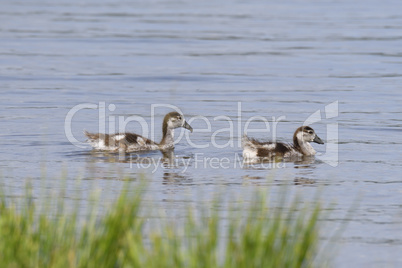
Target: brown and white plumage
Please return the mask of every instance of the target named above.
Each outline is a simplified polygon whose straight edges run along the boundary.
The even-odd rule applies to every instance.
[[[165,115],[162,127],[163,135],[161,142],[157,143],[149,139],[137,134],[128,132],[124,133],[109,134],[97,133],[90,133],[84,130],[84,134],[88,137],[88,141],[93,148],[97,150],[117,152],[115,151],[133,152],[137,151],[160,150],[165,150],[174,148],[174,129],[181,127],[188,129],[192,132],[192,127],[187,123],[182,115],[176,112],[172,112]]]
[[[244,135],[242,139],[243,154],[243,158],[247,159],[260,158],[286,157],[303,156],[312,156],[316,154],[316,152],[309,142],[315,142],[319,144],[324,144],[324,142],[317,136],[312,128],[308,126],[303,126],[298,128],[295,132],[293,136],[293,144],[282,143],[278,142],[262,142]]]

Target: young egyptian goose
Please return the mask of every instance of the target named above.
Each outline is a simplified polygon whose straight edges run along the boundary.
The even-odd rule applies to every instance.
[[[118,151],[131,152],[153,150],[166,150],[174,148],[174,129],[181,127],[188,129],[192,132],[193,130],[191,126],[186,122],[183,116],[177,112],[171,112],[166,114],[164,118],[162,127],[163,135],[161,142],[157,143],[138,134],[130,133],[103,134],[99,133],[94,134],[84,131],[84,134],[88,137],[88,141],[93,148],[97,150],[117,152]]]
[[[314,142],[320,144],[324,144],[324,142],[316,135],[314,131],[311,127],[307,126],[303,126],[298,128],[295,132],[293,136],[293,144],[289,144],[276,142],[261,142],[252,138],[248,138],[245,134],[242,139],[243,154],[243,158],[247,159],[258,158],[288,157],[303,156],[312,156],[316,154],[316,152],[309,142]]]

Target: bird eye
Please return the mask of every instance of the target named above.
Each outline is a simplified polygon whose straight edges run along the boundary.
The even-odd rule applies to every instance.
[[[176,117],[180,120],[182,119],[181,116]]]
[[[313,134],[313,131],[308,131],[309,134]]]

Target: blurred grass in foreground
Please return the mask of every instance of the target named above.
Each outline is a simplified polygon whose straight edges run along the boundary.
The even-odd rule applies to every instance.
[[[258,193],[248,207],[240,212],[234,208],[229,212],[230,216],[224,219],[214,208],[205,208],[201,217],[194,217],[195,211],[189,209],[185,222],[179,225],[160,218],[159,230],[145,230],[145,217],[140,214],[143,186],[136,186],[133,193],[133,187],[128,185],[107,212],[97,216],[96,206],[92,207],[88,217],[84,220],[78,218],[78,209],[72,212],[66,212],[62,196],[57,201],[56,215],[37,208],[28,186],[22,207],[12,203],[2,195],[0,202],[0,253],[1,267],[169,267],[303,267],[322,266],[317,262],[318,226],[318,218],[320,209],[318,203],[312,208],[301,207],[298,198],[289,203],[282,200],[282,206],[288,209],[271,208],[267,205],[266,194]]]

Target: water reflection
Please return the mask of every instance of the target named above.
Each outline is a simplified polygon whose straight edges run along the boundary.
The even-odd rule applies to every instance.
[[[277,168],[281,168],[285,167],[285,163],[282,158],[275,157],[273,158],[262,158],[244,159],[243,157],[243,163],[242,161],[243,167],[244,169],[257,170],[272,169]]]
[[[311,179],[315,177],[314,175],[314,171],[316,168],[316,160],[314,156],[303,156],[303,158],[299,160],[294,162],[295,166],[293,167],[298,170],[294,179],[294,184],[297,185],[311,185],[316,183],[316,179]]]
[[[168,171],[163,173],[163,185],[175,184],[179,184],[185,181],[186,182],[191,182],[190,176],[185,173],[181,172],[168,172]]]
[[[88,173],[94,178],[107,178],[107,179],[130,175],[134,177],[146,173],[155,174],[155,172],[163,171],[163,181],[174,181],[188,179],[190,175],[186,174],[187,169],[193,166],[193,155],[176,156],[174,149],[170,150],[162,151],[154,151],[120,154],[122,153],[116,153],[97,151],[92,151],[85,153]],[[127,165],[106,165],[108,166],[95,165],[98,163],[103,163],[110,164],[121,163]]]
[[[316,161],[316,158],[313,156],[304,156],[300,158],[299,158],[293,162],[296,164],[295,168],[299,168],[304,166],[296,166],[299,165],[306,165],[303,167],[309,167],[313,166],[312,163],[313,165]]]
[[[316,160],[314,156],[301,156],[303,157],[283,158],[281,157],[265,158],[243,159],[243,169],[266,169],[281,168],[285,168],[288,163],[294,163],[296,168],[307,168],[314,167]]]
[[[93,150],[87,153],[87,162],[91,162],[94,163],[98,162],[111,163],[128,163],[132,165],[137,164],[142,167],[146,167],[158,163],[168,166],[174,164],[175,155],[173,150],[165,151],[148,151],[132,153],[122,153],[110,152]],[[163,153],[161,158],[160,153]]]
[[[305,177],[296,177],[294,180],[294,184],[297,185],[311,185],[316,183],[316,180]]]
[[[259,180],[266,179],[266,177],[259,176],[255,176],[245,175],[241,177],[243,178],[241,179],[248,180]]]

